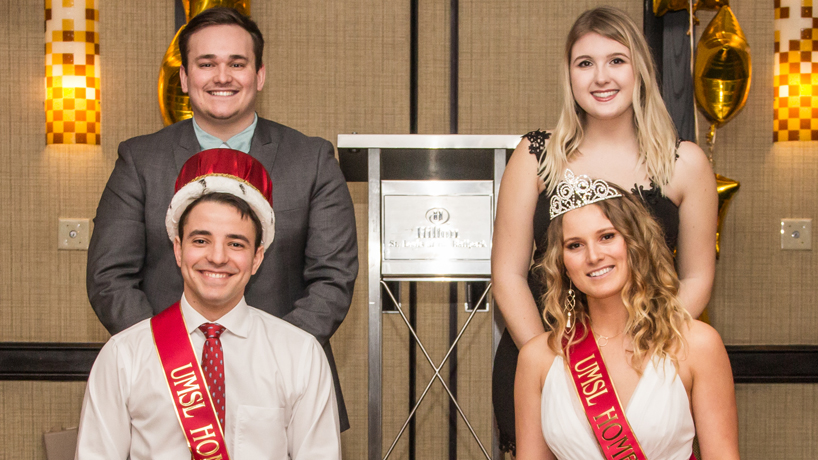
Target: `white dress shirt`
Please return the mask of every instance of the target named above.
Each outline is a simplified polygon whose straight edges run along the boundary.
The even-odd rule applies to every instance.
[[[239,304],[216,322],[226,328],[221,337],[225,362],[226,418],[224,430],[226,444],[231,460],[307,460],[341,459],[339,420],[331,373],[323,350],[312,335],[267,313],[248,306],[243,298]],[[176,460],[190,458],[190,452],[176,413],[154,343],[149,318],[112,337],[101,350],[90,373],[82,408],[76,459]],[[191,307],[183,296],[180,307],[199,362],[205,338],[198,326],[208,321]]]

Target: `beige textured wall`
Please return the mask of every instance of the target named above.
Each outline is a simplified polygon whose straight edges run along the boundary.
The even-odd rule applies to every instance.
[[[631,0],[580,0],[555,3],[535,0],[519,0],[511,2],[499,0],[461,0],[459,130],[463,134],[525,133],[539,128],[546,129],[556,125],[561,94],[558,82],[565,36],[574,20],[583,11],[594,6],[604,4],[622,8],[641,24],[643,2]]]
[[[74,341],[103,340],[107,337],[88,306],[84,285],[85,252],[56,251],[57,218],[62,217],[89,217],[95,208],[102,185],[109,171],[109,158],[102,152],[112,144],[101,147],[75,146],[46,147],[44,132],[44,62],[43,2],[30,0],[21,5],[4,2],[2,18],[3,50],[9,64],[0,69],[4,88],[0,96],[4,110],[0,118],[0,165],[0,178],[6,198],[2,204],[3,215],[12,217],[2,221],[2,231],[6,239],[0,250],[5,266],[0,284],[0,319],[11,326],[0,331],[0,341]],[[111,82],[109,78],[102,88],[104,98]],[[114,132],[110,123],[102,127],[110,134]],[[108,48],[111,60],[115,47]]]
[[[818,142],[772,143],[773,90],[773,0],[753,2],[731,2],[732,7],[751,46],[753,81],[746,107],[717,133],[714,170],[741,183],[741,189],[733,200],[725,223],[721,255],[717,268],[715,288],[710,308],[712,322],[728,344],[818,344],[818,311],[815,307],[818,291],[815,275],[818,264],[818,240],[813,234],[812,251],[780,251],[780,218],[805,217],[818,221]],[[814,458],[818,448],[818,429],[816,385],[737,385],[740,426],[740,448],[744,459],[784,458],[801,459]],[[702,12],[700,16],[703,25],[710,21],[712,13]]]
[[[43,441],[43,433],[77,426],[85,386],[85,382],[0,382],[0,407],[2,411],[0,418],[0,429],[5,434],[0,459],[9,460],[46,459]]]
[[[746,384],[737,386],[737,402],[740,409],[739,428],[741,459],[746,460],[759,460],[776,459],[809,460],[816,458],[818,443],[818,415],[815,410],[818,405],[818,385],[798,384],[772,385]]]
[[[338,3],[319,0],[290,0],[273,2],[252,1],[252,14],[265,36],[265,60],[267,67],[267,78],[258,108],[260,116],[276,120],[310,135],[320,136],[335,142],[339,133],[409,133],[409,10],[408,1],[384,2],[373,0],[346,0]],[[365,458],[367,429],[367,310],[366,261],[367,203],[366,183],[351,183],[350,187],[355,205],[359,245],[360,271],[350,312],[332,340],[352,428],[341,435],[345,458]]]
[[[265,61],[267,65],[267,79],[260,99],[259,114],[296,128],[308,134],[323,137],[335,143],[338,134],[356,132],[362,134],[391,132],[408,133],[409,11],[408,1],[384,2],[372,0],[347,0],[335,2],[316,0],[288,0],[272,2],[252,2],[252,13],[265,36]]]
[[[712,320],[728,344],[818,344],[818,309],[814,308],[818,294],[815,274],[818,267],[818,247],[813,233],[813,251],[780,251],[780,218],[805,217],[818,221],[818,142],[772,142],[773,90],[773,0],[738,2],[732,6],[751,46],[753,81],[745,109],[718,131],[715,152],[716,172],[741,182],[741,189],[732,201],[722,240],[723,248],[717,271],[715,291],[711,305]],[[711,19],[712,14],[702,14],[702,25]]]
[[[108,337],[88,305],[84,284],[86,252],[57,252],[56,227],[58,217],[93,217],[100,194],[115,161],[117,144],[127,138],[156,131],[162,126],[157,106],[156,83],[159,63],[174,33],[173,1],[153,0],[138,2],[101,2],[102,121],[102,147],[68,146],[46,148],[44,141],[43,0],[0,5],[0,49],[10,64],[0,70],[0,102],[5,109],[0,117],[0,189],[8,199],[2,201],[2,214],[11,217],[0,221],[0,229],[8,238],[0,250],[0,320],[7,326],[0,330],[0,341],[105,341]],[[254,2],[252,11],[266,37],[267,84],[258,107],[260,115],[288,124],[306,133],[334,140],[338,133],[408,132],[408,2],[385,3],[369,0],[337,2],[306,1]],[[0,458],[44,459],[41,434],[55,426],[76,426],[84,384],[8,382],[0,384],[0,424],[11,438]],[[336,355],[354,428],[344,434],[345,458],[363,458],[366,447],[366,386],[357,384],[366,371],[366,312],[363,286],[359,288],[349,315],[333,340],[342,351]],[[366,230],[365,185],[351,184],[361,238]]]
[[[448,134],[450,130],[449,120],[450,114],[449,108],[450,98],[450,29],[451,13],[449,0],[419,1],[418,25],[418,134]]]
[[[101,2],[102,147],[44,146],[42,0],[0,4],[0,49],[9,64],[0,70],[0,105],[0,191],[7,199],[0,202],[0,233],[8,237],[0,252],[0,341],[104,341],[108,337],[89,308],[84,289],[85,252],[56,252],[56,224],[58,217],[93,217],[97,201],[115,159],[118,141],[161,128],[155,91],[158,63],[174,33],[172,1]],[[783,252],[777,249],[780,217],[816,217],[818,161],[816,142],[772,144],[772,0],[732,4],[752,47],[754,80],[746,109],[718,132],[715,171],[743,183],[726,220],[710,316],[728,344],[818,344],[814,252]],[[253,3],[252,11],[267,39],[267,83],[258,107],[261,115],[335,142],[337,133],[407,133],[409,128],[409,2],[291,0]],[[522,133],[556,124],[559,93],[557,71],[565,34],[577,13],[599,2],[582,0],[556,7],[543,1],[461,0],[459,127],[460,133]],[[742,458],[808,458],[818,450],[815,385],[738,385]],[[0,424],[9,440],[0,458],[44,459],[41,434],[53,427],[76,425],[84,383],[4,382],[0,386]],[[366,457],[366,184],[350,184],[356,211],[362,263],[352,310],[333,340],[353,428],[343,435],[345,459]],[[419,132],[448,133],[449,1],[420,2]],[[478,315],[459,353],[461,402],[484,442],[489,442],[489,316]],[[390,408],[384,419],[384,443],[387,448],[405,418],[408,332],[398,316],[389,314],[384,320],[384,405]],[[448,324],[442,286],[420,288],[419,333],[437,362],[445,351]],[[418,452],[421,458],[444,458],[445,426],[435,419],[446,413],[446,396],[436,383],[418,415]],[[462,458],[478,458],[476,447],[460,421],[458,447]],[[642,2],[620,0],[604,2],[623,8],[641,23]],[[431,374],[420,354],[418,384],[422,390]],[[394,458],[407,458],[406,440],[399,444]],[[703,12],[702,25],[711,18]]]
[[[56,230],[58,217],[93,217],[98,199],[116,156],[116,145],[122,139],[158,129],[162,124],[156,108],[157,54],[160,59],[173,34],[173,3],[157,0],[138,2],[100,2],[102,66],[102,146],[46,146],[44,132],[44,46],[43,1],[26,0],[22,2],[4,2],[0,8],[0,48],[7,64],[0,71],[3,88],[0,94],[0,173],[0,187],[5,198],[0,205],[0,214],[7,217],[0,224],[0,231],[6,238],[0,249],[0,320],[5,326],[0,332],[0,341],[106,341],[108,336],[90,309],[85,292],[85,252],[56,250]],[[76,426],[85,385],[81,382],[62,383],[40,382],[1,382],[0,390],[0,425],[6,437],[0,459],[45,459],[41,434],[52,429]]]

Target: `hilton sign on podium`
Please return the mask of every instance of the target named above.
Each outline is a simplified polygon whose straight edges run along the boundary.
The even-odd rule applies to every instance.
[[[432,276],[483,275],[490,274],[490,260],[493,213],[493,181],[433,181],[382,181],[382,260],[381,273],[386,278],[403,275]]]
[[[479,434],[486,438],[492,424],[485,415],[480,416],[482,429],[476,429],[468,419],[479,413],[474,407],[463,409],[456,399],[470,396],[457,393],[458,377],[450,369],[457,366],[458,355],[469,351],[463,344],[460,349],[455,348],[478,311],[490,311],[480,307],[488,301],[492,228],[497,194],[508,157],[520,140],[519,135],[338,135],[339,164],[348,182],[365,181],[368,183],[368,460],[388,459],[406,432],[409,446],[415,444],[414,416],[430,389],[438,381],[450,399],[448,412],[456,411],[479,449],[473,452],[482,458],[499,458],[496,435],[487,449]],[[391,427],[386,439],[383,437],[383,315],[397,313],[408,328],[412,349],[417,346],[434,372],[424,392],[408,389],[411,409],[402,427],[394,434]],[[437,325],[447,323],[449,329],[448,352],[424,346],[418,332],[422,324],[413,324],[413,311],[417,311],[417,297],[410,294],[408,305],[401,301],[400,284],[409,284],[410,292],[417,292],[417,284],[422,282],[465,283],[463,291],[450,283],[449,298],[436,304],[444,307],[425,310],[427,316],[423,320]],[[477,339],[475,327],[465,342],[486,344],[491,339],[491,349],[493,354],[503,327],[499,315],[491,308],[491,336]],[[480,382],[485,380],[490,371],[489,355],[479,367]],[[438,426],[455,426],[455,432],[448,432],[450,442],[458,443],[457,425],[450,425],[449,419],[439,420]],[[458,316],[463,304],[456,297],[465,291],[466,317]],[[414,381],[415,358],[409,357],[409,381]],[[441,373],[444,365],[449,366],[448,382]],[[427,398],[429,405],[440,405],[439,398]],[[458,371],[461,379],[469,378],[465,370]],[[435,423],[426,417],[422,423]]]

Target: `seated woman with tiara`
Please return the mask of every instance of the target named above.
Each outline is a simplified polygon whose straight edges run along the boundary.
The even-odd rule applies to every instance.
[[[693,439],[697,434],[702,459],[738,460],[737,414],[731,369],[726,350],[717,332],[706,324],[692,319],[678,299],[679,281],[661,230],[637,197],[608,182],[575,175],[568,169],[550,201],[550,219],[546,252],[538,269],[549,289],[542,299],[544,307],[543,319],[551,331],[531,339],[520,351],[515,387],[517,459],[604,460],[691,460]]]

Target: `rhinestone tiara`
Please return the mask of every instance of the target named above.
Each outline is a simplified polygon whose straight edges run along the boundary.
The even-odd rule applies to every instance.
[[[586,175],[581,175],[575,176],[571,169],[566,169],[563,180],[558,183],[555,192],[550,201],[550,218],[552,219],[569,211],[586,206],[593,203],[613,198],[621,197],[622,194],[602,179],[593,180]]]

